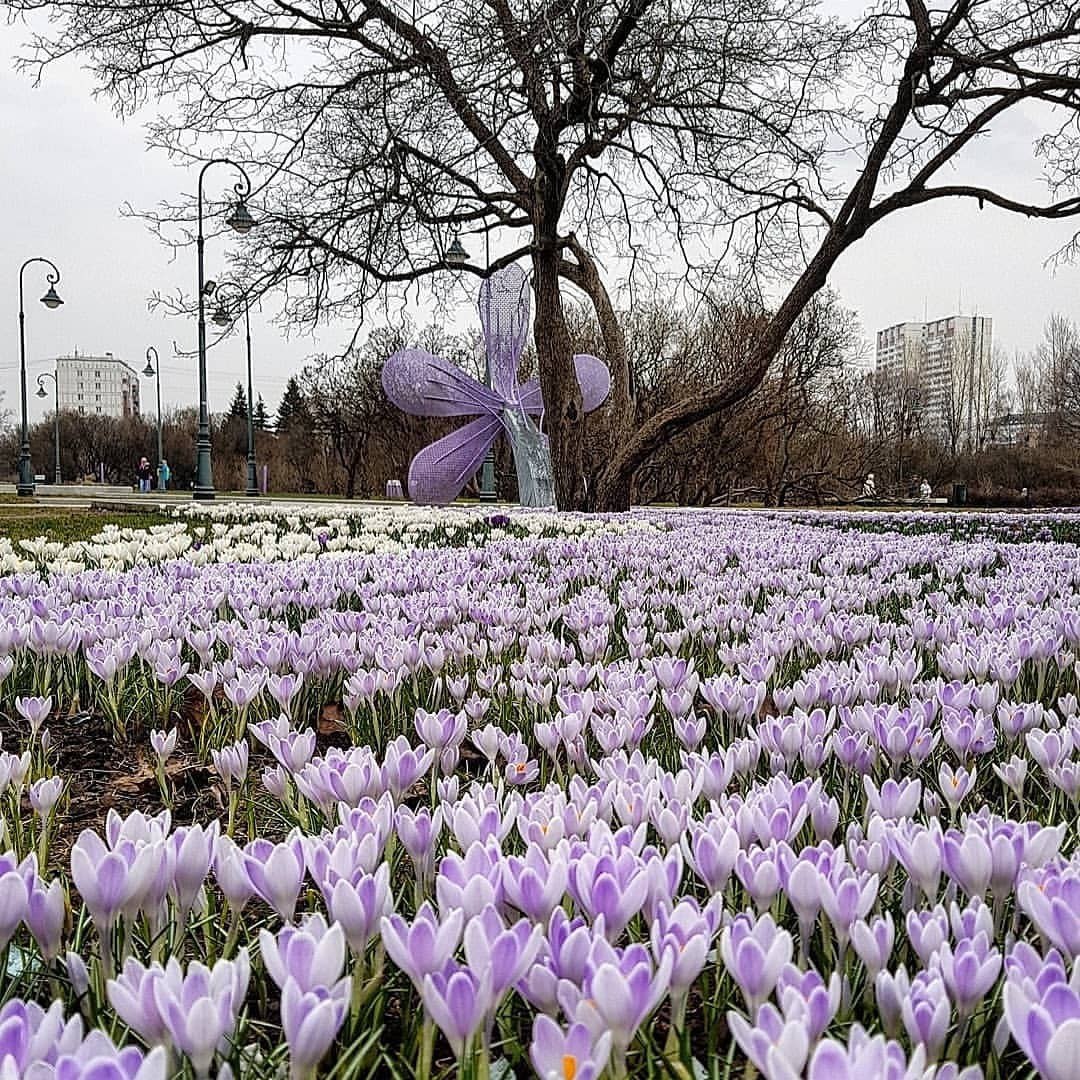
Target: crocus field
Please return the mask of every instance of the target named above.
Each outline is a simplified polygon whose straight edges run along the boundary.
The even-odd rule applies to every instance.
[[[188,511],[148,531],[111,530],[80,544],[0,543],[0,794],[6,854],[0,856],[0,1080],[161,1080],[164,1076],[486,1078],[744,1077],[876,1080],[1080,1076],[1080,685],[1080,554],[1068,516],[647,512],[606,519],[511,513],[217,506]]]

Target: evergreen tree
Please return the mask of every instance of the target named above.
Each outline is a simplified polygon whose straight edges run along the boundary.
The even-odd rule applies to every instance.
[[[235,394],[229,407],[228,414],[228,419],[234,419],[247,420],[247,400],[245,391],[241,383],[237,381]]]
[[[292,425],[310,423],[310,417],[308,405],[296,376],[289,376],[277,413],[276,424],[276,430],[280,433],[287,432]]]
[[[263,397],[260,392],[257,399],[253,412],[253,425],[257,430],[264,431],[269,427],[270,421],[267,409]]]

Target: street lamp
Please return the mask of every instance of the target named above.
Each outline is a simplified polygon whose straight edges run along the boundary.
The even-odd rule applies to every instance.
[[[55,397],[54,404],[54,433],[55,455],[55,484],[59,486],[62,482],[60,439],[60,422],[58,374],[46,372],[37,376],[38,389],[36,393],[38,397],[44,399],[47,395],[44,384],[46,380],[52,379],[54,386]]]
[[[198,220],[197,245],[198,280],[198,364],[199,386],[199,423],[196,443],[197,467],[194,498],[200,500],[214,499],[215,493],[212,474],[210,424],[208,397],[206,351],[205,303],[207,294],[207,284],[204,277],[203,190],[203,181],[206,171],[214,164],[229,165],[240,173],[242,180],[233,185],[237,200],[224,223],[241,235],[248,233],[256,224],[247,209],[246,200],[251,190],[251,182],[245,170],[237,163],[225,158],[215,158],[207,162],[199,172],[197,194]]]
[[[232,293],[243,306],[245,324],[247,379],[247,482],[245,494],[249,496],[259,496],[256,459],[253,412],[252,354],[250,324],[250,300],[246,293],[237,285],[229,283],[217,286],[218,303],[211,320],[219,327],[228,327],[234,319],[221,296],[222,292]]]
[[[160,379],[160,361],[156,347],[150,346],[146,351],[147,362],[142,374],[146,377],[156,377],[157,423],[157,464],[159,480],[159,490],[164,491],[165,487],[162,464],[163,460],[163,438]],[[151,362],[151,354],[153,358]]]
[[[461,243],[459,238],[455,236],[450,246],[445,253],[445,262],[452,266],[462,266],[468,261],[468,253]]]
[[[21,430],[21,443],[18,470],[17,492],[19,496],[32,496],[35,491],[34,477],[30,453],[27,400],[24,294],[24,273],[27,267],[35,263],[42,263],[51,268],[45,273],[49,288],[40,299],[47,308],[56,309],[63,303],[55,288],[60,279],[60,272],[51,260],[41,257],[33,257],[22,264],[19,273],[19,324],[20,348]]]

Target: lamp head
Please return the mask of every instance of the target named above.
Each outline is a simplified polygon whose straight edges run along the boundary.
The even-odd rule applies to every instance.
[[[47,396],[46,391],[43,385],[39,383],[36,395],[40,398],[44,398]]]
[[[239,199],[234,206],[230,214],[226,219],[226,224],[235,231],[242,235],[251,231],[257,223],[250,214],[243,199]]]
[[[155,370],[150,359],[148,358],[145,368],[143,370],[142,374],[147,377],[153,377],[155,374]]]
[[[212,296],[218,286],[214,279],[208,279],[204,282],[202,291],[204,296]]]
[[[228,326],[232,321],[229,313],[223,304],[219,303],[211,317],[211,321],[216,325],[222,327]]]
[[[48,290],[41,298],[41,302],[47,307],[51,309],[55,309],[62,305],[63,301],[57,293],[54,286],[50,284]]]
[[[452,266],[462,266],[468,259],[468,253],[461,243],[458,237],[455,236],[450,246],[447,250],[444,257],[446,263]]]

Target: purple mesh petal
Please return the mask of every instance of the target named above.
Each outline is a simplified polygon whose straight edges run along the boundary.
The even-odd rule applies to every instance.
[[[584,412],[591,412],[601,405],[610,392],[610,372],[604,363],[598,358],[589,354],[576,354],[574,357],[575,369],[582,392]],[[518,392],[518,403],[525,412],[531,415],[540,415],[544,410],[540,386],[538,378],[531,378],[520,386]]]
[[[610,392],[611,380],[609,369],[599,358],[589,354],[576,354],[574,358],[575,370],[581,388],[584,412],[588,413],[599,407],[605,400]]]
[[[449,416],[472,415],[485,412],[498,413],[502,402],[490,390],[449,361],[420,349],[407,348],[393,354],[385,363],[382,372],[383,386],[388,398],[404,411],[418,416]]]
[[[508,403],[514,401],[517,395],[518,366],[524,348],[529,326],[530,302],[528,281],[523,269],[515,264],[486,279],[481,286],[479,300],[479,312],[484,335],[491,385],[498,396]]]
[[[455,499],[471,476],[475,474],[500,429],[500,420],[495,416],[483,416],[469,423],[420,451],[410,465],[408,481],[410,498],[416,503],[430,505],[443,505]]]

